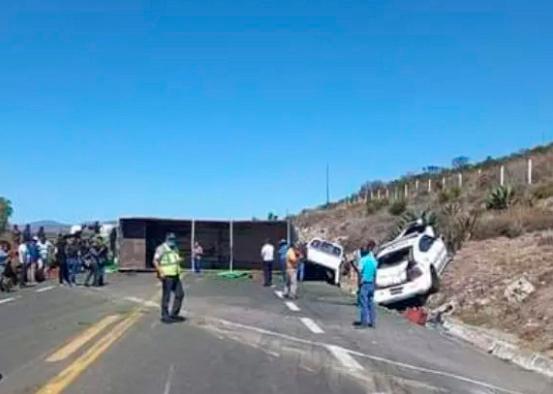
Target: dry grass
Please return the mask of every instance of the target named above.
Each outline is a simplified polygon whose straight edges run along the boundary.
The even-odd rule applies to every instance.
[[[522,206],[516,206],[504,211],[494,212],[489,212],[481,217],[473,233],[473,239],[478,240],[482,240],[499,237],[515,238],[527,232],[541,231],[553,228],[553,211],[538,208]]]

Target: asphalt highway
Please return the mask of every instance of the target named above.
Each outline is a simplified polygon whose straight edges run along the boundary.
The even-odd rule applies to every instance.
[[[356,315],[353,300],[336,288],[322,282],[305,282],[300,287],[300,298],[292,302],[282,298],[278,288],[263,288],[257,280],[228,280],[209,274],[199,276],[187,273],[184,279],[186,296],[184,306],[186,322],[167,325],[159,323],[159,283],[152,274],[118,274],[110,276],[105,288],[59,287],[52,281],[0,296],[0,394],[35,393],[45,394],[68,393],[135,393],[139,394],[214,393],[552,393],[553,382],[549,379],[501,361],[436,331],[413,325],[394,312],[379,308],[376,330],[355,330],[350,326]]]

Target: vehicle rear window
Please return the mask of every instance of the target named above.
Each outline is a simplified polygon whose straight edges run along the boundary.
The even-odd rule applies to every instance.
[[[400,250],[389,253],[386,254],[377,258],[378,262],[378,268],[383,268],[393,266],[397,264],[401,263],[409,259],[411,248],[407,248],[401,249]]]

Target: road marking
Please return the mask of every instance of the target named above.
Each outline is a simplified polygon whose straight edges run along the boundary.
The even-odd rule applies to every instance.
[[[150,300],[149,301],[136,297],[129,296],[124,298],[125,300],[140,304],[144,306],[155,308],[159,308],[160,306],[159,304],[154,302]]]
[[[97,335],[107,327],[112,324],[120,318],[120,315],[110,315],[105,317],[87,329],[71,340],[65,345],[47,358],[46,362],[58,362],[65,359],[74,353]]]
[[[421,367],[414,365],[364,353],[359,352],[351,349],[343,348],[349,354],[369,359],[381,363],[395,366],[399,368],[411,370],[431,375],[441,376],[447,378],[471,384],[499,392],[509,394],[523,394],[520,392],[511,390],[504,388],[485,382],[444,371]],[[255,332],[265,335],[276,337],[298,343],[301,343],[313,346],[318,346],[327,348],[330,344],[322,342],[305,339],[253,326],[237,323],[222,319],[211,319],[221,324]]]
[[[360,371],[364,369],[350,354],[347,350],[342,347],[333,345],[326,345],[327,349],[337,358],[344,367],[353,372]]]
[[[171,389],[172,382],[172,378],[174,373],[174,366],[175,365],[171,364],[165,384],[164,389],[164,394],[169,394]]]
[[[281,299],[283,299],[284,298],[283,291],[277,290],[274,291],[274,292],[277,297]]]
[[[43,292],[48,291],[55,288],[55,286],[49,286],[35,290],[35,292],[39,293]]]
[[[300,319],[305,326],[311,331],[316,334],[321,334],[325,332],[311,319],[306,317],[304,317],[300,318]]]
[[[121,321],[109,332],[102,337],[94,346],[89,349],[66,368],[37,391],[36,394],[60,394],[86,370],[104,353],[136,323],[141,316],[141,311],[137,308]]]
[[[294,303],[290,301],[286,301],[285,303],[286,305],[291,311],[298,312],[300,311],[300,308]]]
[[[8,304],[6,303],[14,301],[19,298],[19,296],[17,297],[11,297],[5,298],[2,300],[0,300],[0,304]]]

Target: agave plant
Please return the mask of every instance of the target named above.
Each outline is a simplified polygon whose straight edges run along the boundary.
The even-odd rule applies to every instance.
[[[399,235],[408,224],[416,221],[421,220],[424,225],[428,225],[435,226],[437,223],[437,216],[434,211],[430,210],[407,210],[397,219],[392,229],[386,238],[388,240],[393,239]]]
[[[486,208],[488,209],[501,210],[506,209],[513,205],[515,201],[515,193],[511,186],[499,186],[491,191],[488,195],[486,199]]]

